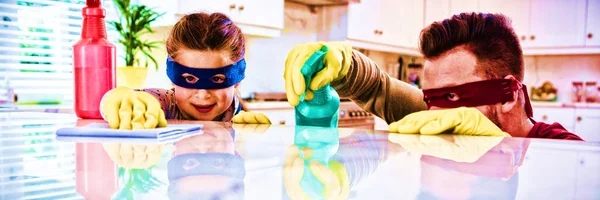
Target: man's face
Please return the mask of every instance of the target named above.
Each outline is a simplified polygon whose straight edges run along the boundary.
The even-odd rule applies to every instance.
[[[425,60],[424,65],[424,76],[422,85],[424,90],[454,86],[476,81],[486,80],[484,76],[476,71],[477,63],[476,57],[468,51],[459,47],[451,50],[432,60]],[[501,128],[495,108],[495,106],[488,105],[486,106],[480,106],[474,107],[479,110],[489,119]],[[439,109],[443,109],[439,107],[432,106],[430,110]]]

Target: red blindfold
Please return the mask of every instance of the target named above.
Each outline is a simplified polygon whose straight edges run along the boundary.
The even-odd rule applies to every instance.
[[[471,107],[514,101],[513,92],[517,91],[521,89],[524,92],[526,101],[525,110],[529,118],[532,119],[532,110],[527,91],[526,86],[513,79],[491,79],[493,80],[478,81],[450,87],[423,90],[424,100],[430,109],[433,106],[444,108]]]

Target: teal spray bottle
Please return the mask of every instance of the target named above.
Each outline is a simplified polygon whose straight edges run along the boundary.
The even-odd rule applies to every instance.
[[[295,108],[295,117],[297,126],[313,126],[337,128],[338,124],[338,116],[340,104],[340,99],[336,91],[328,84],[314,92],[314,98],[311,100],[304,100],[305,94],[300,97],[300,102]],[[320,50],[312,54],[301,69],[301,73],[304,75],[307,87],[315,74],[324,68],[323,59],[328,50],[327,46],[323,46]]]
[[[304,100],[305,94],[301,96],[299,104],[295,108],[295,112],[296,126],[295,130],[294,143],[299,149],[299,155],[304,161],[304,172],[300,181],[300,185],[307,195],[314,199],[322,199],[324,194],[325,185],[315,176],[310,169],[310,163],[316,161],[329,168],[329,161],[333,155],[335,155],[339,147],[338,118],[340,103],[340,99],[336,91],[328,84],[318,90],[314,91],[314,98],[311,100]],[[311,55],[302,68],[301,71],[305,78],[307,87],[316,73],[324,68],[323,59],[329,49],[324,45],[320,50]],[[307,154],[304,152],[311,152]]]

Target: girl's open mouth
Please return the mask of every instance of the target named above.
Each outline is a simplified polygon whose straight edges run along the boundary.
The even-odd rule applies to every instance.
[[[217,104],[213,104],[211,105],[193,105],[196,109],[198,111],[201,113],[207,113],[211,111],[215,106]]]

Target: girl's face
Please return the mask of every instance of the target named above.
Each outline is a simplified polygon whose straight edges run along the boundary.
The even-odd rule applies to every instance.
[[[175,90],[174,91],[176,102],[186,118],[191,119],[207,121],[212,121],[223,114],[232,104],[234,96],[234,90],[238,87],[239,83],[231,87],[220,89],[194,89],[181,87],[174,85]],[[235,63],[230,58],[230,53],[225,51],[202,51],[186,49],[182,49],[178,51],[174,61],[191,68],[220,68]],[[190,74],[183,74],[182,76],[186,79],[193,80],[194,76]]]

